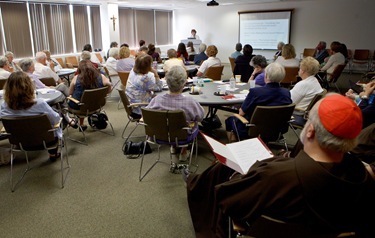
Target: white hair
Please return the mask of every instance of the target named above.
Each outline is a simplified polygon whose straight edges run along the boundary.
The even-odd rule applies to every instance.
[[[279,83],[280,82],[284,79],[285,75],[285,71],[284,66],[278,63],[270,63],[265,69],[265,76],[268,81],[273,82]]]
[[[115,56],[119,56],[119,48],[115,47],[111,48],[110,48],[109,52],[108,56],[109,54],[109,57],[111,57],[115,58]]]
[[[90,60],[91,58],[91,53],[88,51],[83,51],[81,54],[81,59],[84,60]]]
[[[176,66],[171,67],[171,68],[167,73],[165,77],[166,81],[170,91],[175,93],[180,91],[184,86],[186,82],[187,76],[186,70],[181,66],[176,65]]]
[[[41,51],[39,52],[37,52],[35,58],[38,62],[39,59],[46,59],[47,57],[45,53]]]

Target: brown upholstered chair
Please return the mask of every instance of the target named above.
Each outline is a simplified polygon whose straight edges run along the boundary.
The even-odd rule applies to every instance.
[[[129,75],[130,72],[120,71],[119,70],[118,75],[119,77],[122,85],[125,90],[126,86]],[[121,98],[118,103],[118,110],[122,108],[120,106],[121,100]]]
[[[61,67],[66,68],[66,65],[63,59],[61,58],[56,58],[56,59],[61,66]]]
[[[221,80],[221,78],[224,66],[223,65],[221,66],[212,66],[208,68],[206,73],[205,76],[207,78],[209,78],[215,81],[217,81]]]
[[[53,149],[57,147],[61,154],[60,158],[61,162],[60,172],[61,170],[61,186],[63,189],[70,166],[68,159],[67,147],[63,142],[63,138],[55,139],[54,131],[58,130],[60,126],[60,123],[52,127],[47,115],[42,113],[41,115],[21,117],[3,117],[2,121],[11,146],[10,183],[12,192],[14,191],[16,186],[21,182],[27,172],[33,169],[29,163],[28,152]],[[14,185],[13,178],[13,161],[15,157],[14,152],[24,152],[27,164],[27,168],[17,182]],[[68,169],[68,171],[64,175],[64,170]],[[64,168],[64,159],[65,158],[66,165]],[[65,150],[61,149],[65,147]]]
[[[314,57],[314,56],[316,49],[314,48],[305,48],[303,52],[303,58],[304,58],[308,56]]]
[[[122,134],[122,138],[125,139],[129,139],[134,131],[136,129],[141,118],[141,115],[135,114],[132,112],[133,108],[143,106],[145,106],[149,103],[140,103],[130,104],[130,103],[124,91],[120,89],[117,89],[119,93],[121,102],[122,102],[126,113],[128,118],[128,121],[123,130]],[[130,123],[136,123],[134,129],[130,132],[128,136],[124,136],[127,128]]]
[[[229,57],[228,56],[231,67],[231,71],[234,77],[234,72],[233,74],[236,65],[235,64],[235,58]]]
[[[282,142],[288,151],[286,140],[282,135],[287,132],[289,124],[293,111],[295,107],[295,104],[288,104],[290,105],[272,106],[257,106],[251,117],[250,121],[243,117],[238,114],[234,114],[235,118],[236,117],[249,128],[248,134],[250,138],[259,137],[266,143],[273,142]],[[277,120],[274,119],[277,118]]]
[[[367,49],[356,49],[354,52],[354,54],[351,61],[349,65],[349,72],[351,73],[353,69],[353,66],[358,65],[366,65],[366,71],[368,71],[370,66],[370,51]]]
[[[77,68],[78,66],[78,61],[77,56],[66,56],[65,59],[67,68]]]
[[[50,77],[46,78],[40,78],[40,81],[47,86],[56,86],[56,82],[54,78]]]
[[[285,76],[283,80],[280,83],[282,86],[290,88],[291,87],[297,82],[298,73],[299,69],[299,67],[285,67]]]
[[[100,88],[92,89],[88,89],[84,91],[80,101],[77,100],[71,97],[68,97],[69,100],[79,105],[79,109],[74,109],[69,106],[68,110],[75,118],[77,122],[79,118],[84,118],[89,116],[95,113],[102,113],[106,114],[103,108],[106,103],[106,99],[108,91],[108,86]],[[67,128],[68,135],[68,139],[88,146],[85,133],[80,124],[79,126],[79,130],[82,134],[84,139],[80,140],[70,137],[68,127]],[[107,122],[111,128],[111,132],[106,134],[115,135],[112,125],[108,118]],[[105,131],[101,130],[102,132],[106,133]]]
[[[189,162],[189,166],[192,165],[192,156],[195,149],[195,163],[197,158],[197,150],[198,146],[197,137],[199,131],[198,129],[192,134],[187,133],[193,129],[187,124],[184,111],[180,110],[164,110],[141,108],[143,120],[141,123],[145,127],[146,141],[149,143],[158,145],[158,157],[145,173],[142,175],[142,170],[145,154],[142,155],[139,177],[139,182],[143,179],[157,163],[162,162],[160,159],[160,147],[163,145],[181,147],[192,146],[190,151]],[[172,155],[170,152],[170,164],[173,165],[173,160]],[[194,166],[198,166],[196,163]]]

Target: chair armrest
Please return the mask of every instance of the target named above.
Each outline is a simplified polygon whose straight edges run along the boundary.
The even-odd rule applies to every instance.
[[[68,97],[67,98],[67,99],[77,104],[77,105],[80,104],[80,103],[81,102],[76,99],[70,96]]]
[[[245,118],[242,116],[238,114],[233,114],[236,118],[240,120],[243,124],[249,124],[249,121]]]
[[[54,125],[52,129],[48,130],[48,131],[52,132],[50,131],[55,131],[59,129],[61,125],[62,119],[61,117],[58,122]]]
[[[131,103],[131,105],[130,103],[128,107],[133,107],[146,106],[149,104],[147,103]]]

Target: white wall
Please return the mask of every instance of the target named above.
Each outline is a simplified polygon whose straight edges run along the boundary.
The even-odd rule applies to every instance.
[[[320,40],[326,41],[328,45],[333,41],[339,41],[346,44],[349,49],[369,49],[374,53],[375,45],[375,30],[372,26],[375,21],[375,0],[316,0],[314,1],[294,1],[275,3],[253,4],[247,4],[231,6],[207,7],[203,3],[201,8],[192,9],[176,10],[174,15],[175,19],[174,32],[174,44],[177,45],[181,39],[186,39],[190,34],[190,29],[195,28],[202,41],[208,45],[215,44],[218,48],[219,52],[218,57],[224,62],[228,62],[228,56],[233,52],[238,39],[239,20],[238,11],[270,10],[275,9],[289,9],[293,7],[291,37],[290,43],[296,47],[297,58],[304,48],[314,48]],[[255,51],[254,54],[261,54],[271,59],[275,51]],[[243,44],[251,44],[251,42],[240,42]]]

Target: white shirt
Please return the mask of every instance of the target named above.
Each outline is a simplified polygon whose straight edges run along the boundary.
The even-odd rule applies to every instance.
[[[11,73],[2,68],[0,68],[0,79],[8,79]]]
[[[51,58],[52,62],[53,60],[54,66],[54,71],[56,72],[60,70],[61,68],[62,70],[62,67],[58,61],[54,58]]]
[[[309,76],[309,77],[297,83],[290,92],[292,101],[296,104],[295,108],[306,110],[311,101],[314,97],[317,94],[321,93],[323,90],[320,84],[317,79],[313,76]]]
[[[204,76],[206,72],[209,67],[216,66],[220,66],[221,64],[221,62],[219,58],[215,57],[210,57],[206,60],[205,60],[199,68],[198,71],[202,73],[203,73]]]
[[[118,60],[114,59],[116,58],[110,57],[109,57],[106,62],[105,66],[106,66],[109,72],[110,77],[111,76],[116,75],[118,75],[116,68]]]
[[[280,56],[274,61],[280,64],[285,67],[299,67],[299,60],[295,58],[290,59],[286,59],[282,56]]]
[[[327,71],[327,73],[332,74],[337,65],[341,64],[345,64],[345,57],[342,53],[338,52],[329,57],[329,59],[325,65],[320,69],[323,71]]]
[[[90,61],[91,61],[98,64],[100,67],[101,63],[97,56],[96,57],[96,52],[91,52],[91,56]]]
[[[164,71],[167,72],[174,66],[178,65],[179,66],[183,66],[181,67],[185,68],[185,66],[183,62],[180,58],[172,58],[170,59],[165,61],[163,68]]]
[[[44,78],[54,78],[55,81],[58,82],[60,78],[59,77],[55,72],[53,72],[51,68],[40,63],[36,62],[35,65],[35,70],[33,74],[37,76],[39,79]]]

